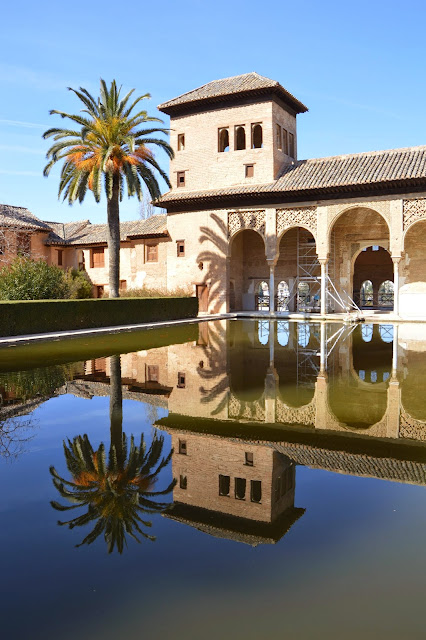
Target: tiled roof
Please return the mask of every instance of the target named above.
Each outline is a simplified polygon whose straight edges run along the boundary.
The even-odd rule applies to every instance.
[[[315,194],[322,195],[345,191],[356,191],[363,187],[371,189],[379,185],[383,187],[409,183],[413,181],[426,181],[426,146],[412,147],[304,160],[284,166],[278,179],[272,183],[252,185],[241,185],[212,190],[192,192],[188,191],[170,191],[159,199],[158,203],[165,206],[173,202],[201,201],[230,196],[238,196],[251,195],[258,198],[268,194],[280,194],[293,196]]]
[[[108,224],[92,224],[88,221],[81,221],[79,222],[62,224],[60,223],[49,223],[54,228],[54,232],[50,234],[46,244],[69,245],[87,245],[107,243]],[[144,220],[120,222],[120,238],[122,242],[132,238],[148,236],[159,236],[167,234],[166,214],[158,214]]]
[[[246,74],[215,80],[166,102],[159,105],[158,109],[166,113],[171,113],[186,106],[198,103],[215,102],[229,96],[234,96],[238,94],[247,94],[259,92],[264,93],[268,91],[275,93],[292,106],[299,113],[306,112],[308,109],[290,93],[278,82],[260,75],[255,72],[251,72]]]
[[[12,227],[40,231],[50,231],[50,227],[49,224],[41,220],[32,214],[27,208],[3,204],[0,204],[0,227]]]

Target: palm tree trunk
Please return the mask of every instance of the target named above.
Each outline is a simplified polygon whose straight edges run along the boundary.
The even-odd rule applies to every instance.
[[[113,180],[113,186],[111,198],[108,201],[107,207],[108,227],[108,241],[109,263],[109,298],[119,298],[119,281],[120,259],[120,233],[119,210],[119,175],[114,173]]]
[[[121,373],[121,364],[120,355],[114,355],[110,357],[110,442],[111,448],[115,447],[118,463],[121,464],[123,460],[122,441],[123,443],[122,428],[123,415],[122,412],[122,396]]]

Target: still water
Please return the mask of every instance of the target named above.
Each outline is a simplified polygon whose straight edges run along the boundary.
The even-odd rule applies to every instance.
[[[0,512],[1,637],[7,639],[245,639],[403,639],[425,638],[426,552],[426,342],[411,325],[342,325],[242,320],[193,324],[186,327],[0,349]]]

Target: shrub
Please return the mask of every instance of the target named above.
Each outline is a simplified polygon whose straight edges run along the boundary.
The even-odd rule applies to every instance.
[[[43,260],[35,260],[23,257],[17,257],[11,264],[0,269],[0,300],[39,300],[67,298],[69,295],[69,287],[66,281],[64,273],[60,268],[54,265],[49,265]]]
[[[79,271],[72,268],[67,270],[65,277],[69,290],[69,294],[68,297],[72,299],[85,299],[93,297],[93,285],[86,271]]]
[[[166,287],[148,288],[143,287],[141,288],[130,288],[124,291],[122,291],[120,295],[127,298],[183,298],[192,297],[193,295],[189,287],[178,287],[172,290],[167,291]],[[107,293],[104,297],[108,297]]]

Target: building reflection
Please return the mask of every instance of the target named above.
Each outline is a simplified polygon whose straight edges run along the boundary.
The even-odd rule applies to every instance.
[[[425,336],[412,335],[408,325],[347,325],[315,323],[262,320],[223,321],[200,324],[198,338],[193,341],[121,355],[121,377],[122,397],[167,410],[168,416],[158,421],[153,410],[152,419],[160,429],[170,432],[174,451],[172,462],[174,479],[173,506],[167,510],[166,516],[210,534],[252,544],[271,543],[281,539],[304,512],[295,501],[296,472],[298,465],[354,475],[424,485],[426,481],[426,406],[422,391],[425,382],[424,353]],[[22,413],[53,395],[71,393],[82,398],[111,395],[111,359],[98,358],[42,374],[31,373],[0,383],[4,411],[13,409]]]

